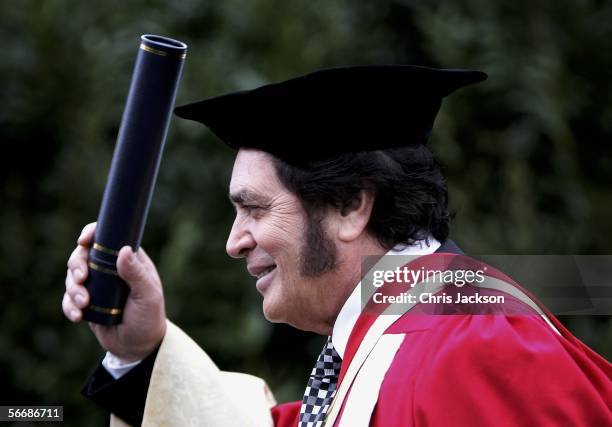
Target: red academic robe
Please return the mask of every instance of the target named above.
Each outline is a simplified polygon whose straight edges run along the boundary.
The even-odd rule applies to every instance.
[[[448,314],[438,315],[419,313],[418,305],[385,330],[385,334],[406,334],[384,378],[370,422],[373,427],[414,426],[588,426],[612,426],[612,365],[577,339],[551,313],[545,312],[558,333],[537,314],[524,312],[517,314]],[[340,383],[370,326],[376,321],[377,313],[365,311],[359,318],[350,336],[342,364]],[[301,402],[292,402],[274,407],[272,413],[276,427],[297,426]],[[342,411],[335,424],[342,418]]]

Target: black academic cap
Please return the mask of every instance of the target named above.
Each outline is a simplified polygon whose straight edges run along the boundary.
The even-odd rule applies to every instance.
[[[174,111],[179,117],[204,123],[224,142],[232,148],[249,147],[266,151],[290,163],[301,164],[346,152],[370,151],[426,142],[443,98],[457,89],[486,79],[488,75],[479,71],[451,69],[440,69],[408,65],[372,65],[325,69],[278,83],[266,85],[255,89],[232,93],[177,107]]]

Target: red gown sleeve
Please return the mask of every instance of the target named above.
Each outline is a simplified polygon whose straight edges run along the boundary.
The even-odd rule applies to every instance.
[[[412,410],[414,426],[472,426],[477,425],[514,426],[612,426],[612,366],[587,347],[557,334],[537,316],[494,316],[462,316],[432,335],[427,357],[423,359],[416,383]]]
[[[295,401],[277,405],[271,409],[275,427],[297,427],[298,423],[298,419],[301,406],[301,401]]]

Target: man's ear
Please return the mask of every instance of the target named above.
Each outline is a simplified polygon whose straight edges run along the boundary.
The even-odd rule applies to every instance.
[[[341,241],[348,242],[353,241],[359,237],[365,230],[370,219],[375,197],[372,192],[361,191],[358,198],[349,206],[342,208],[337,219],[338,221],[338,237]]]

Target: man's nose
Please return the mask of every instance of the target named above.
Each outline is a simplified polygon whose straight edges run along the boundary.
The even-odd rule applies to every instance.
[[[252,250],[256,245],[255,241],[250,231],[245,227],[236,219],[229,234],[226,246],[226,251],[228,255],[234,258],[242,258],[246,256],[250,250]]]

